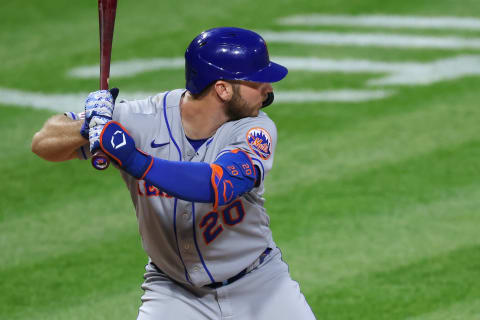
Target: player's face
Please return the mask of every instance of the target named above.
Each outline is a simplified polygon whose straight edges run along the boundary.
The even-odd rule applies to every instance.
[[[237,120],[246,117],[254,117],[258,115],[264,101],[266,100],[268,93],[274,91],[270,83],[260,83],[245,81],[236,81],[232,83],[233,89],[233,95],[231,100],[227,104],[226,112],[230,120]]]

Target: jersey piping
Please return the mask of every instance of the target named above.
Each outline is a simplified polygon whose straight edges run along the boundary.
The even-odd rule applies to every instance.
[[[197,242],[196,231],[195,224],[196,226],[195,219],[195,206],[193,201],[192,203],[192,213],[193,223],[192,221],[194,240],[195,246],[202,264],[206,271],[212,283],[216,282],[208,269],[206,265],[200,250]]]
[[[175,237],[177,252],[180,259],[184,268],[185,276],[186,280],[190,283],[193,284],[190,279],[188,273],[187,269],[180,251],[178,240],[176,221],[177,211],[177,203],[178,199],[176,197],[174,200],[174,207],[173,228]],[[169,91],[165,93],[163,100],[163,108],[164,118],[168,131],[170,138],[173,142],[179,154],[179,161],[182,161],[182,155],[181,151],[174,138],[173,137],[169,123],[166,111],[167,107],[166,106],[166,99],[170,91]]]
[[[205,263],[197,242],[196,236],[195,223],[195,211],[194,202],[192,202],[192,213],[193,219],[192,223],[194,239],[196,250],[198,254],[202,264],[210,279],[213,283],[215,281]],[[178,238],[176,224],[177,212],[176,207],[177,209],[177,203],[178,199],[175,197],[174,204],[174,214],[173,223],[176,245],[178,254],[183,265],[185,272],[186,280],[191,283],[186,266],[185,264],[179,248]],[[173,136],[169,123],[166,111],[167,107],[166,101],[167,97],[170,91],[164,95],[163,102],[164,119],[169,133],[170,138],[173,142],[178,151],[179,157],[179,161],[182,161],[183,159],[181,151],[176,141]]]

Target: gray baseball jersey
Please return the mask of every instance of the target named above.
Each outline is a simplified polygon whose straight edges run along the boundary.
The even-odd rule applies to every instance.
[[[247,152],[261,175],[261,181],[259,185],[228,205],[222,206],[213,212],[213,204],[186,201],[172,197],[155,187],[122,172],[123,177],[129,190],[135,207],[144,249],[153,263],[167,275],[178,282],[199,287],[215,282],[221,282],[235,275],[252,264],[267,247],[275,248],[269,224],[269,218],[263,206],[264,178],[272,167],[277,136],[276,128],[273,122],[263,111],[258,116],[224,123],[196,152],[183,132],[179,105],[184,90],[179,89],[136,101],[117,101],[112,119],[120,122],[134,138],[137,148],[156,157],[167,160],[213,163],[222,153],[239,148]]]

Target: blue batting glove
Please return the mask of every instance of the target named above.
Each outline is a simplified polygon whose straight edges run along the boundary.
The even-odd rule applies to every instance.
[[[119,123],[114,121],[109,121],[103,128],[100,134],[99,142],[101,149],[123,169],[132,176],[138,179],[143,179],[146,173],[153,163],[153,156],[144,153],[136,148],[134,140],[123,126]]]

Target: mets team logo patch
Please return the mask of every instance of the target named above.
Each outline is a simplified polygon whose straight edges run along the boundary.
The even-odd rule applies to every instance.
[[[248,131],[246,136],[248,145],[254,153],[258,155],[261,159],[266,160],[271,156],[271,138],[269,134],[265,129],[257,127],[258,128],[253,128]]]

